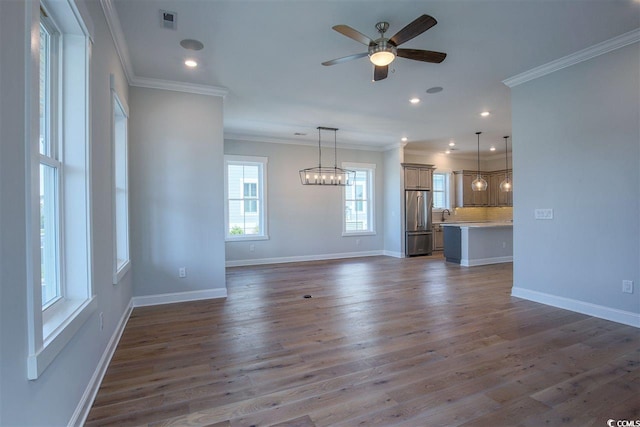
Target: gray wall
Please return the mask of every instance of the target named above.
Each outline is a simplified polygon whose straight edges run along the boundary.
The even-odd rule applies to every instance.
[[[383,191],[384,173],[382,152],[338,149],[338,163],[347,162],[355,162],[376,164],[375,179],[375,218],[377,235],[342,237],[342,191],[341,187],[319,186],[304,186],[300,183],[298,171],[303,168],[316,166],[318,162],[318,147],[262,142],[226,140],[224,144],[224,153],[230,155],[245,155],[268,157],[267,176],[268,231],[270,240],[226,242],[226,260],[232,264],[258,260],[297,257],[334,256],[332,255],[383,250]],[[333,164],[333,152],[328,155]],[[323,153],[323,164],[326,159]]]
[[[135,295],[140,296],[218,289],[225,289],[224,240],[223,144],[222,99],[217,97],[143,88],[130,88],[130,109],[131,203],[132,255]],[[179,267],[187,267],[187,278],[178,278]]]
[[[87,8],[94,25],[90,90],[92,118],[91,131],[92,228],[93,238],[93,287],[98,303],[98,309],[36,381],[28,381],[26,375],[27,347],[26,272],[29,267],[26,260],[25,155],[25,130],[28,119],[24,113],[25,88],[32,86],[25,80],[26,44],[29,34],[25,21],[25,2],[11,1],[0,1],[0,94],[0,236],[0,343],[0,425],[67,425],[132,295],[131,275],[125,276],[118,286],[112,285],[112,250],[113,246],[111,208],[111,132],[110,128],[111,100],[109,74],[114,73],[122,97],[127,97],[127,83],[98,2],[87,2]],[[104,312],[104,330],[100,331],[98,317],[99,312]],[[38,2],[33,2],[34,16],[38,17]]]
[[[640,89],[638,68],[640,48],[636,43],[515,87],[512,91],[514,159],[514,287],[633,313],[640,313],[640,208],[640,160],[639,97]],[[553,208],[554,220],[534,220],[535,208]],[[622,279],[634,280],[636,293],[630,295],[621,292]]]
[[[404,219],[403,177],[403,173],[401,165],[403,161],[403,152],[401,147],[388,150],[384,152],[384,170],[385,174],[384,189],[384,247],[386,254],[398,257],[404,255],[403,217]]]

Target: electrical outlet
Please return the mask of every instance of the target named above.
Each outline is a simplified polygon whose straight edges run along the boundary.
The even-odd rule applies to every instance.
[[[180,267],[179,270],[179,277],[182,278],[186,278],[187,276],[186,268],[184,267]]]
[[[622,283],[622,292],[632,294],[633,292],[633,281],[631,280],[623,280]]]
[[[99,327],[101,331],[103,330],[104,326],[104,314],[105,313],[101,312],[99,314]]]
[[[255,245],[253,244],[252,243],[249,247],[250,252],[254,252],[255,250]]]
[[[356,246],[359,246],[360,244],[360,239],[356,239]]]
[[[535,209],[534,212],[534,216],[536,220],[552,220],[553,218],[553,209],[545,208],[547,209]]]
[[[506,248],[506,243],[504,240],[502,243],[502,248]]]

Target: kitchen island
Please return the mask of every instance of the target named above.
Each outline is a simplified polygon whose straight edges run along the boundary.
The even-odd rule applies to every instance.
[[[470,223],[440,223],[444,230],[444,254],[446,261],[457,263],[463,266],[473,266],[509,262],[513,262],[513,222],[472,222]]]

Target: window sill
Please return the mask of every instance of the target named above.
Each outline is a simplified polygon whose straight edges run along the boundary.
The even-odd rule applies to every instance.
[[[373,236],[378,234],[374,231],[364,231],[360,232],[356,231],[352,231],[348,232],[344,232],[342,233],[342,237],[359,236]]]
[[[37,379],[51,363],[78,331],[91,315],[97,308],[97,301],[95,297],[88,298],[90,299],[80,301],[74,300],[68,300],[58,303],[61,307],[56,307],[55,313],[48,318],[43,324],[43,348],[37,350],[35,354],[30,354],[28,358],[28,379],[33,380]]]
[[[226,237],[225,240],[227,242],[233,242],[252,241],[269,240],[269,236],[253,235],[250,236],[246,235],[248,236],[234,237]]]
[[[131,262],[130,260],[126,260],[121,264],[116,272],[113,276],[113,284],[115,285],[119,284],[122,279],[130,269],[131,267]]]

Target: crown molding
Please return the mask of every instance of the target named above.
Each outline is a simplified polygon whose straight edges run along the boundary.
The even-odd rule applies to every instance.
[[[225,97],[228,93],[228,89],[223,87],[186,83],[175,81],[138,77],[134,76],[130,82],[131,86],[166,90],[213,96]]]
[[[131,62],[128,46],[114,5],[112,0],[100,0],[100,4],[102,8],[119,58],[129,85],[133,86],[167,90],[205,95],[225,97],[229,92],[226,88],[214,86],[193,84],[189,83],[140,77],[135,75]]]
[[[606,53],[640,41],[640,27],[621,35],[553,61],[507,79],[502,81],[505,85],[511,88],[562,69],[593,58]]]
[[[225,132],[224,136],[224,140],[243,142],[256,142],[278,144],[292,145],[317,147],[319,141],[284,138],[277,138],[264,136],[254,135],[240,134]],[[360,144],[338,143],[337,147],[341,149],[345,149],[366,151],[379,152],[386,151],[387,147],[362,145]]]
[[[99,0],[102,8],[119,58],[124,70],[125,75],[130,85],[135,77],[131,64],[130,56],[128,48],[117,13],[113,4],[112,0]]]

